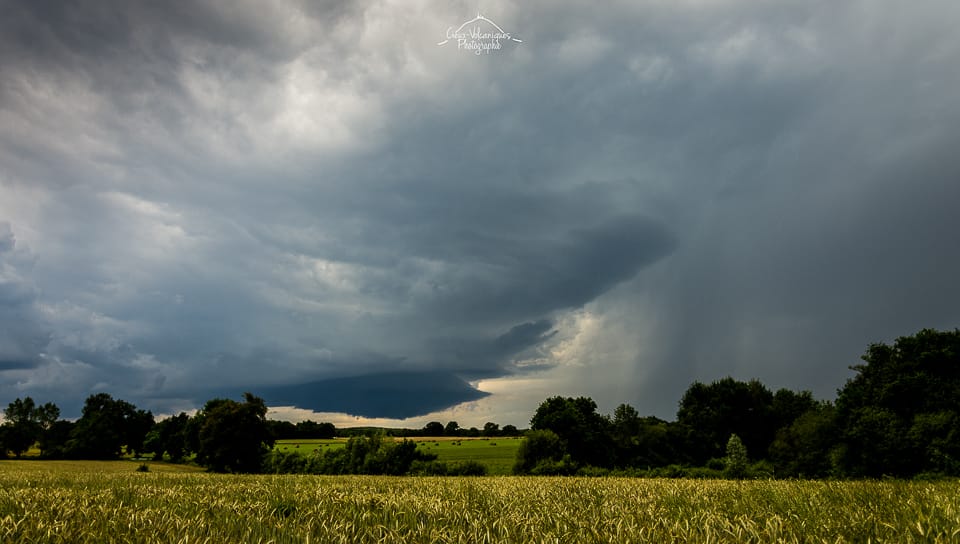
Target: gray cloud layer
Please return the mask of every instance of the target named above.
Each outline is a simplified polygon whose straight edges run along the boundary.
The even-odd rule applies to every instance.
[[[601,10],[574,3],[490,4],[484,14],[524,41],[480,57],[435,44],[477,10],[467,3],[3,2],[0,47],[0,399],[26,394],[75,406],[89,393],[104,390],[155,410],[181,409],[208,392],[400,373],[469,379],[542,376],[564,393],[592,394],[606,410],[626,400],[645,412],[670,417],[687,383],[730,375],[832,395],[867,344],[928,326],[952,328],[960,322],[955,204],[960,198],[958,71],[960,40],[952,28],[960,9],[951,3],[728,2],[629,2]],[[532,411],[542,398],[517,392],[503,412]]]

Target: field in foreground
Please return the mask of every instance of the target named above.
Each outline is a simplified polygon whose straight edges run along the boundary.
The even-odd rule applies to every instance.
[[[510,477],[460,478],[277,476],[236,476],[199,473],[24,470],[0,461],[0,542],[399,542],[832,542],[960,542],[960,482],[729,482],[719,481]]]

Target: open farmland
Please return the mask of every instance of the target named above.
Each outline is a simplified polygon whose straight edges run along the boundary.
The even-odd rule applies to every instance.
[[[511,473],[522,438],[516,437],[481,438],[428,438],[415,437],[407,439],[414,441],[420,450],[429,453],[436,454],[440,462],[453,463],[473,461],[485,465],[490,475],[506,475]],[[301,439],[279,440],[274,446],[276,450],[287,452],[296,452],[306,455],[318,451],[324,451],[341,448],[346,444],[346,439]]]
[[[0,460],[0,481],[6,481],[10,473],[32,474],[30,473],[52,474],[97,473],[101,474],[118,473],[128,474],[142,465],[146,465],[151,472],[172,473],[202,473],[206,470],[196,465],[179,464],[151,461],[143,462],[126,459],[122,460],[102,461],[80,460],[52,460],[26,459],[24,460]]]
[[[507,477],[408,477],[242,476],[199,473],[145,472],[114,472],[59,470],[54,466],[25,470],[20,463],[0,462],[0,541],[5,542],[469,542],[663,542],[667,541],[728,542],[957,542],[960,536],[960,483],[768,481],[727,482],[721,481]]]

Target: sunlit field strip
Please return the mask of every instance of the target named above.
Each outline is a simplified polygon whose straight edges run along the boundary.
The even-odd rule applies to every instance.
[[[409,438],[417,443],[419,449],[425,452],[437,454],[438,461],[453,463],[467,461],[475,461],[486,466],[490,475],[506,475],[511,473],[522,438],[514,437],[479,438],[422,438]],[[291,439],[277,441],[275,449],[286,452],[295,452],[306,455],[318,450],[321,452],[341,448],[346,444],[346,439]]]
[[[55,473],[60,474],[83,473],[121,473],[128,474],[142,465],[146,465],[151,472],[197,473],[207,472],[204,468],[194,465],[177,464],[151,461],[135,461],[130,459],[106,461],[72,460],[43,460],[39,459],[19,460],[11,459],[7,460],[0,460],[0,482],[6,482],[10,473]]]
[[[29,471],[0,467],[0,542],[346,542],[669,542],[957,542],[960,538],[960,485],[956,482],[844,482],[655,480],[608,478],[463,477],[249,476],[169,473]]]

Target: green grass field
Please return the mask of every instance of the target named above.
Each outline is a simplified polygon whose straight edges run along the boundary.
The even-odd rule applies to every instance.
[[[493,438],[409,438],[418,444],[418,448],[424,452],[437,454],[439,462],[455,463],[470,460],[486,465],[489,475],[507,475],[512,473],[512,468],[522,439],[514,437]],[[282,440],[276,442],[275,449],[282,451],[294,451],[304,454],[331,449],[342,448],[346,442],[346,439]]]
[[[138,473],[134,462],[61,464],[36,461],[0,461],[0,542],[90,543],[163,542],[249,543],[584,542],[950,542],[960,542],[960,482],[903,482],[725,481],[586,478],[487,477],[245,476],[166,472],[153,465],[150,472]]]

